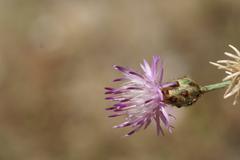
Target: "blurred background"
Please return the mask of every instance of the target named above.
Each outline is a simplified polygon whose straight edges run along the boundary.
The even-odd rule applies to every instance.
[[[165,73],[165,81],[169,81],[188,75],[202,85],[220,81],[226,75],[207,62],[225,58],[223,51],[233,51],[226,45],[231,44],[240,49],[239,39],[240,35],[240,0],[187,0],[183,1],[175,0],[121,0],[117,1],[109,0],[0,0],[0,160],[137,160],[203,160],[221,159],[240,160],[240,105],[232,106],[233,98],[222,100],[224,90],[216,91],[205,95],[194,105],[188,108],[174,109],[176,117],[174,133],[163,136],[156,136],[155,125],[128,138],[121,138],[130,129],[112,129],[113,125],[122,122],[123,118],[107,118],[108,113],[103,109],[110,105],[104,98],[104,87],[112,85],[111,80],[121,75],[112,69],[112,63],[130,67],[139,70],[139,64],[144,59],[151,60],[152,55],[160,55],[164,59]]]

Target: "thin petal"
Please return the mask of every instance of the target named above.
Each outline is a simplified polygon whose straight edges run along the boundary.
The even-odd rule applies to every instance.
[[[172,83],[168,83],[162,84],[159,86],[162,88],[166,88],[176,86],[179,84],[176,82],[170,82]]]
[[[236,73],[231,74],[224,78],[223,81],[225,81],[231,79],[236,76],[239,76],[240,74],[240,72],[236,72]]]
[[[237,85],[235,85],[231,91],[226,95],[225,96],[224,98],[227,98],[233,95],[240,90],[240,80]]]
[[[144,68],[145,72],[145,73],[148,78],[152,78],[152,72],[150,67],[147,61],[145,59],[144,61],[144,66],[145,70]]]
[[[232,45],[229,44],[229,48],[230,47],[236,52],[238,56],[240,56],[240,52],[237,48]]]
[[[123,72],[123,73],[127,73],[129,70],[130,72],[130,70],[124,67],[115,65],[113,67],[117,70]]]
[[[228,56],[237,60],[240,60],[240,57],[237,56],[232,54],[232,53],[225,52],[224,54]]]
[[[239,64],[235,61],[229,60],[218,60],[217,63],[221,63],[230,64]]]
[[[153,60],[151,61],[153,61],[151,67],[152,75],[153,79],[156,79],[157,75],[158,65],[160,58],[159,56],[153,56]]]
[[[164,121],[165,126],[169,126],[169,116],[165,109],[163,108],[165,107],[161,107],[160,110],[162,114],[161,116],[163,123]]]
[[[159,137],[160,133],[163,135],[164,135],[163,129],[161,128],[160,121],[160,117],[159,119],[160,115],[159,110],[158,108],[156,111],[156,117],[155,118],[157,130],[157,134]]]

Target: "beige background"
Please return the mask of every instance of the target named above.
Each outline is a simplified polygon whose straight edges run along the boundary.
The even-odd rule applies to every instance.
[[[193,106],[188,108],[174,109],[177,117],[174,134],[168,134],[163,137],[157,137],[154,124],[147,131],[142,131],[129,138],[121,138],[129,129],[111,129],[113,125],[121,122],[122,118],[109,119],[104,108],[110,105],[104,99],[104,87],[111,85],[111,80],[120,75],[111,68],[111,64],[118,64],[138,69],[144,57],[149,61],[153,55],[161,55],[164,60],[165,72],[165,81],[170,81],[183,76],[188,75],[201,84],[207,84],[220,81],[225,74],[207,62],[225,58],[223,52],[232,50],[226,46],[230,43],[239,48],[240,26],[240,1],[236,0],[135,0],[12,0],[0,0],[0,160],[152,160],[208,160],[219,159],[238,160],[240,156],[240,105],[232,106],[232,98],[225,100],[221,99],[225,90],[215,91],[204,96]]]

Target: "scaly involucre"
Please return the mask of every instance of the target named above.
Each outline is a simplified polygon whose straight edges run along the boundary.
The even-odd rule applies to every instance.
[[[123,67],[114,65],[113,67],[124,75],[124,77],[113,80],[113,82],[122,82],[122,84],[119,88],[105,87],[106,91],[105,94],[110,95],[106,99],[114,102],[113,106],[107,109],[114,113],[108,117],[114,117],[118,116],[125,115],[126,117],[124,122],[118,125],[114,126],[114,128],[120,128],[124,127],[129,126],[133,128],[126,136],[131,135],[137,131],[142,128],[146,129],[153,119],[156,122],[157,134],[164,134],[162,127],[162,123],[167,129],[171,133],[173,128],[170,124],[170,117],[176,118],[168,112],[167,106],[164,102],[164,96],[162,90],[163,89],[177,84],[174,83],[162,83],[163,77],[163,66],[161,62],[159,56],[154,56],[150,66],[145,59],[143,64],[140,65],[143,71],[143,74],[138,73],[130,69]]]
[[[224,54],[233,59],[231,60],[219,60],[215,63],[216,62],[209,62],[212,64],[218,67],[218,69],[223,69],[227,75],[223,80],[223,81],[227,81],[230,80],[231,82],[224,95],[224,98],[227,98],[231,96],[235,95],[235,98],[233,104],[235,105],[237,102],[237,98],[239,97],[240,91],[240,53],[238,49],[231,45],[228,46],[234,50],[236,54],[234,54],[226,52]]]

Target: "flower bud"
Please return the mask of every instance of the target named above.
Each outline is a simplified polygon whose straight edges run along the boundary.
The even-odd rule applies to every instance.
[[[189,106],[196,102],[202,93],[199,85],[191,79],[187,77],[183,77],[185,78],[179,79],[176,82],[177,85],[169,87],[170,88],[164,88],[163,90],[165,103],[175,106],[176,106],[179,108],[183,106]]]

